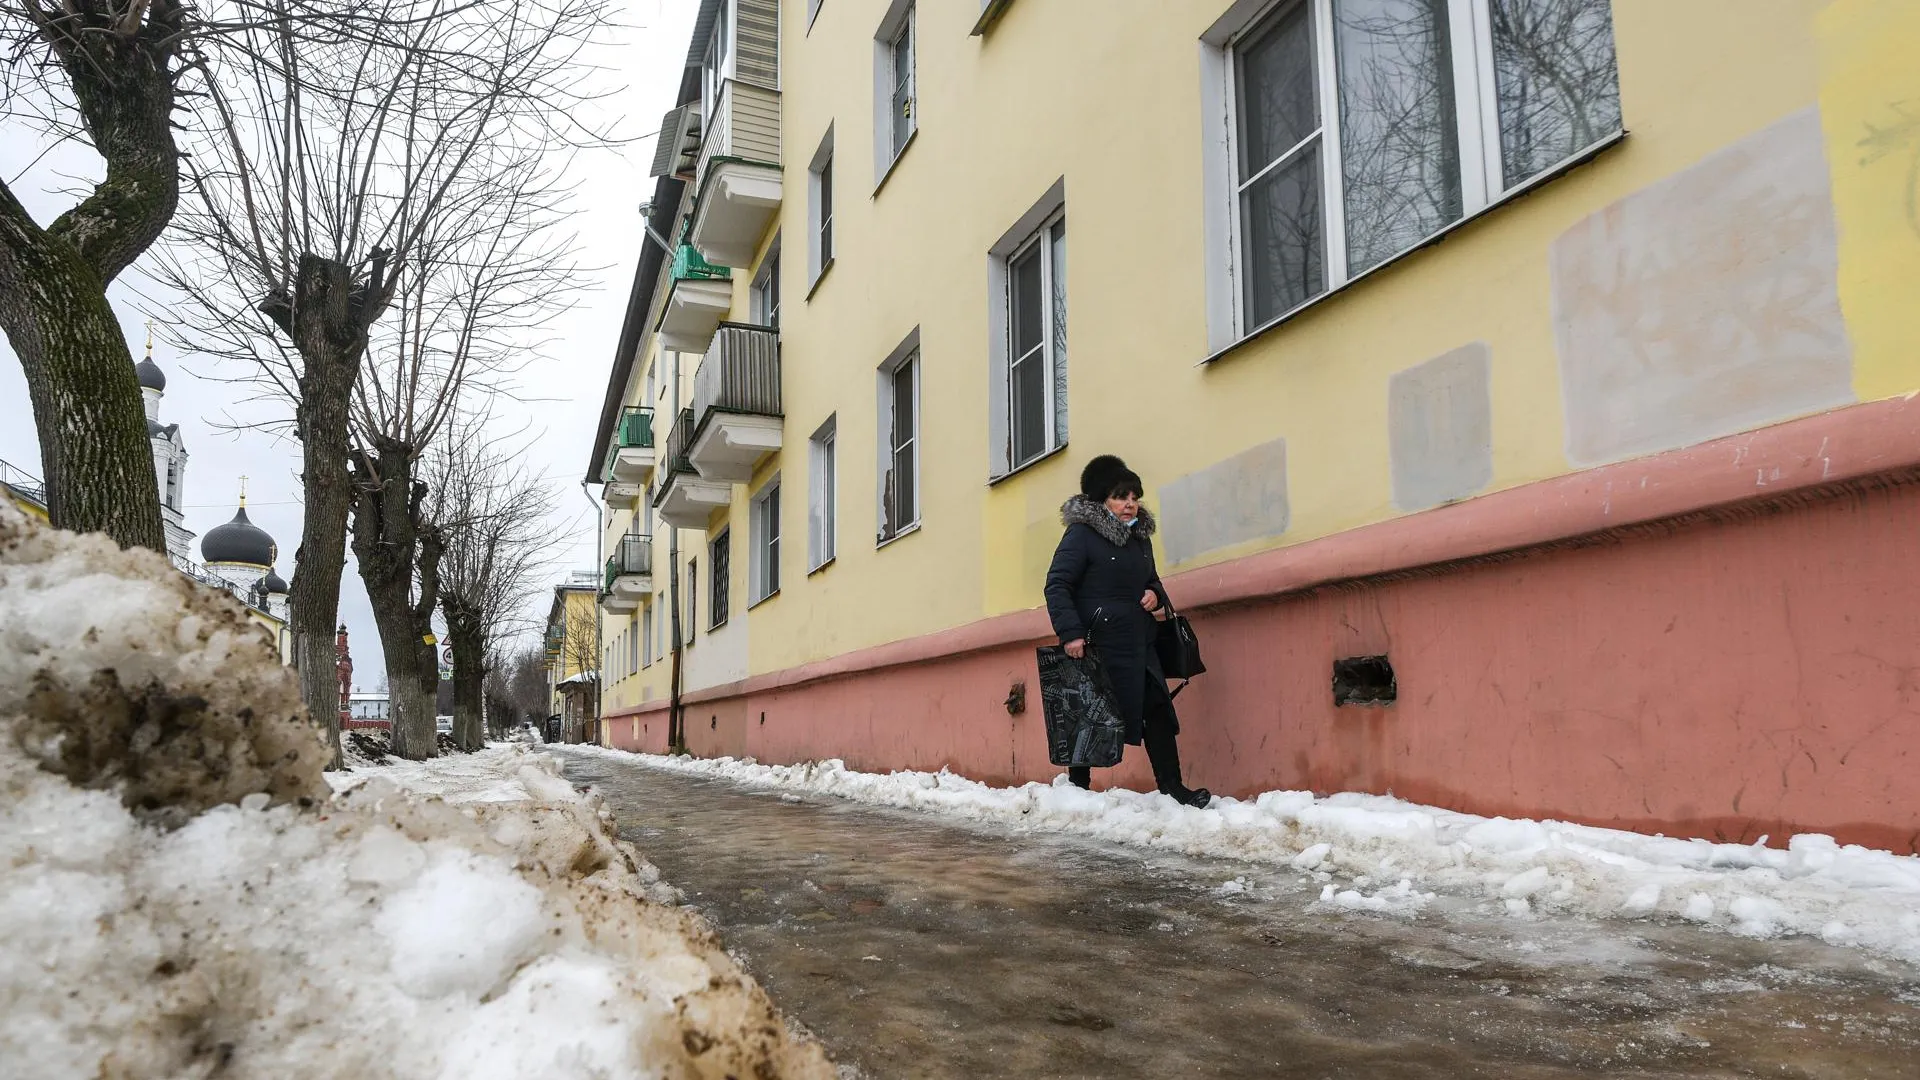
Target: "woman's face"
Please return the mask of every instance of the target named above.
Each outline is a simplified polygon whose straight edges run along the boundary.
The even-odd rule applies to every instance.
[[[1132,522],[1137,518],[1139,511],[1139,497],[1137,493],[1126,493],[1118,495],[1111,496],[1105,500],[1106,507],[1115,517],[1124,522]]]

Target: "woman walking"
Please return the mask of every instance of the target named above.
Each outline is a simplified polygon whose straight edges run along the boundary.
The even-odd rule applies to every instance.
[[[1165,618],[1171,606],[1156,571],[1150,538],[1155,530],[1154,518],[1140,503],[1142,481],[1117,456],[1101,455],[1091,460],[1081,474],[1081,492],[1065,502],[1060,513],[1065,530],[1046,578],[1045,597],[1052,625],[1067,654],[1079,659],[1091,645],[1109,675],[1126,728],[1125,742],[1146,747],[1158,790],[1186,805],[1204,808],[1211,800],[1210,791],[1184,787],[1177,747],[1178,722],[1155,649],[1156,620]],[[1071,766],[1069,780],[1083,789],[1090,786],[1090,769]]]

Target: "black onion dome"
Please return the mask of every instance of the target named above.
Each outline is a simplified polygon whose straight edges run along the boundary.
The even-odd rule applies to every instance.
[[[290,590],[288,584],[275,571],[270,571],[264,580],[265,591],[270,595],[286,595]]]
[[[164,392],[166,385],[166,376],[149,355],[136,364],[136,373],[140,386],[147,389]]]
[[[209,564],[222,563],[240,563],[271,568],[277,557],[277,547],[270,535],[250,522],[244,507],[240,507],[232,520],[209,531],[202,540],[201,548],[203,561]]]

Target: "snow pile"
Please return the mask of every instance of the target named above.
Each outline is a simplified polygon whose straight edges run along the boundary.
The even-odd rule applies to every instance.
[[[403,790],[383,769],[349,779],[350,791],[327,797],[320,739],[279,722],[292,677],[240,630],[229,601],[174,586],[160,558],[30,526],[0,506],[0,926],[0,1076],[44,1078],[611,1078],[832,1077],[819,1047],[794,1040],[764,994],[628,846],[614,839],[605,812],[558,777],[552,762],[514,747],[454,759],[464,775],[443,785],[461,803]],[[193,753],[211,754],[201,779],[192,778]],[[393,768],[404,782],[431,767]],[[272,704],[250,711],[249,692]]]
[[[327,795],[319,773],[329,754],[319,733],[307,720],[295,680],[270,659],[268,640],[228,595],[198,586],[154,552],[120,549],[102,534],[82,536],[40,527],[8,503],[0,502],[0,714],[15,719],[11,741],[31,758],[83,787],[116,789],[130,809],[161,824],[177,824],[201,810],[263,792],[271,804],[313,802]]]
[[[1397,913],[1417,912],[1439,893],[1480,899],[1516,917],[1547,911],[1602,917],[1673,917],[1758,938],[1799,933],[1920,962],[1920,858],[1836,843],[1819,833],[1794,836],[1786,849],[1659,837],[1560,822],[1485,818],[1373,795],[1273,791],[1247,801],[1218,797],[1206,811],[1185,807],[1166,797],[1121,790],[1086,792],[1065,783],[996,789],[947,772],[875,774],[850,771],[838,760],[792,766],[763,766],[748,760],[647,756],[583,747],[573,749],[768,789],[830,795],[875,805],[937,812],[969,820],[1044,832],[1068,832],[1119,843],[1288,866],[1323,883],[1321,903],[1358,910]]]

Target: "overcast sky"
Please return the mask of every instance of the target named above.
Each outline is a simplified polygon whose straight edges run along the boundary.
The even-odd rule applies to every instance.
[[[519,381],[543,399],[505,404],[503,425],[537,434],[530,457],[554,485],[559,509],[552,522],[555,581],[571,569],[592,569],[596,551],[592,513],[580,487],[642,237],[637,206],[650,195],[651,138],[619,149],[581,156],[576,167],[580,189],[574,226],[580,237],[581,263],[593,267],[594,288],[552,326],[557,343],[541,368],[524,371]],[[219,431],[222,421],[266,419],[285,406],[244,403],[250,388],[219,381],[240,372],[157,344],[154,357],[169,379],[159,419],[180,425],[189,456],[183,502],[187,526],[200,535],[233,517],[241,475],[246,475],[249,518],[272,535],[280,548],[279,572],[291,580],[301,524],[298,442],[257,431]],[[618,92],[603,105],[630,137],[652,132],[676,94],[698,0],[627,0],[627,18],[606,84]],[[64,147],[29,167],[45,146],[26,128],[0,125],[0,174],[40,224],[46,225],[74,203],[73,188],[102,174],[100,160],[88,149]],[[0,460],[41,476],[37,437],[20,362],[0,335]],[[339,614],[351,633],[357,685],[371,690],[385,670],[368,602],[349,552]],[[143,282],[136,263],[109,291],[136,360],[144,345]],[[550,594],[529,611],[542,619]],[[190,556],[199,561],[198,536]]]

